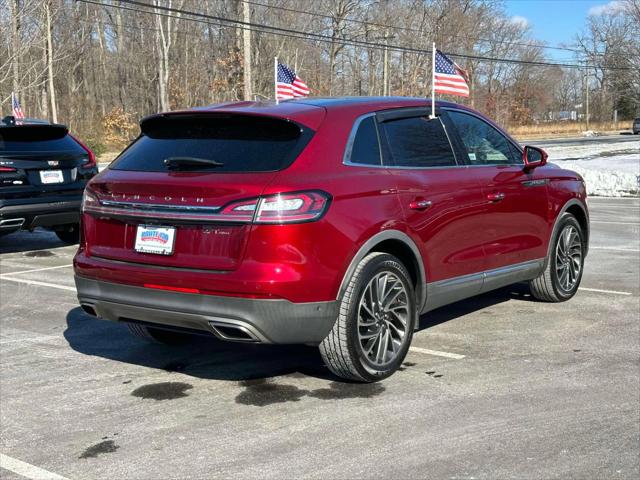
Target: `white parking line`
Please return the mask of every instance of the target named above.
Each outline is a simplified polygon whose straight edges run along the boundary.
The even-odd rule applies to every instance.
[[[633,210],[640,210],[640,205],[632,205],[634,206],[627,205],[623,205],[620,203],[610,203],[606,205],[602,203],[597,207],[608,208],[629,208]]]
[[[610,251],[631,252],[640,252],[640,249],[623,248],[615,247],[609,247],[593,246],[589,246],[589,250],[606,250]]]
[[[0,274],[0,277],[10,276],[18,274],[22,274],[43,271],[64,268],[68,268],[73,266],[73,264],[67,264],[65,265],[57,266],[40,268],[36,269],[26,270],[14,272],[9,272],[2,274]]]
[[[27,478],[34,480],[68,480],[67,478],[52,472],[43,469],[0,453],[0,467]]]
[[[594,201],[600,200],[615,201],[633,201],[637,200],[637,197],[633,196],[633,197],[630,196],[626,197],[602,196],[589,196],[588,200],[589,202]]]
[[[620,295],[629,296],[633,294],[630,292],[624,292],[620,291],[608,290],[592,288],[583,287],[579,287],[579,290],[587,291],[591,292],[602,293]]]
[[[640,226],[640,223],[636,222],[626,222],[608,221],[594,220],[590,220],[590,223],[610,224],[630,225],[633,225]]]
[[[18,283],[30,284],[35,285],[49,287],[64,290],[76,292],[76,288],[74,287],[44,282],[19,278],[15,278],[2,275],[0,278],[2,280],[12,281]]]
[[[411,351],[424,354],[438,356],[455,359],[462,359],[466,357],[463,355],[447,352],[432,350],[419,347],[413,347],[413,346],[408,349]]]

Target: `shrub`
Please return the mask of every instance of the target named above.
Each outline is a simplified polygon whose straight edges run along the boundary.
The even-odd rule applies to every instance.
[[[104,154],[107,150],[107,146],[98,139],[90,137],[85,139],[84,137],[83,142],[86,146],[92,150],[96,157],[99,157]]]
[[[134,120],[137,115],[133,112],[125,112],[122,108],[116,107],[106,114],[103,120],[104,142],[107,146],[121,149],[129,143],[131,139],[137,136],[138,132],[138,123]]]

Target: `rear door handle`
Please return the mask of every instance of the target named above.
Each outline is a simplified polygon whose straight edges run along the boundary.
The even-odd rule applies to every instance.
[[[432,202],[428,200],[421,199],[417,199],[413,201],[409,204],[409,208],[416,210],[423,210],[427,209],[432,206]]]
[[[503,193],[489,193],[491,194],[487,194],[487,199],[491,202],[496,203],[501,201],[505,198],[505,194]]]

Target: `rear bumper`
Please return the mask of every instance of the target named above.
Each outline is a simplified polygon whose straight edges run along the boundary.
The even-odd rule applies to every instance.
[[[93,309],[98,317],[108,320],[125,322],[132,321],[168,327],[176,327],[210,332],[225,340],[247,341],[282,344],[319,344],[332,328],[338,313],[338,301],[303,303],[295,303],[282,299],[274,300],[216,296],[165,291],[94,280],[76,275],[75,280],[80,303],[86,308]],[[230,332],[244,332],[244,337],[225,334]]]
[[[0,203],[0,227],[4,230],[15,230],[19,228],[28,229],[39,227],[50,227],[67,224],[78,223],[80,218],[81,195],[70,197],[68,195],[61,198],[52,197],[33,199],[7,200]],[[18,219],[23,219],[24,221],[20,223]]]

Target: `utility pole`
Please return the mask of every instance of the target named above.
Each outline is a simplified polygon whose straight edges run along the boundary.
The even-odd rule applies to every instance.
[[[394,38],[394,36],[390,35],[389,31],[385,29],[384,38],[385,44],[384,48],[383,67],[383,96],[390,96],[390,87],[389,64],[389,54],[388,43],[389,39]]]
[[[44,3],[46,20],[47,50],[47,69],[48,75],[49,93],[51,105],[51,116],[53,123],[57,123],[57,113],[56,98],[53,77],[53,50],[52,41],[51,8],[50,0],[46,0]]]
[[[388,96],[388,31],[385,31],[384,39],[385,39],[384,55],[383,62],[383,96]]]
[[[244,28],[243,33],[243,73],[244,77],[243,81],[244,87],[244,100],[248,101],[252,100],[251,50],[251,31],[249,25],[248,25],[251,21],[250,4],[245,0],[243,0],[242,3]]]
[[[585,94],[586,98],[585,103],[586,119],[585,117],[586,125],[586,130],[589,131],[589,113],[590,115],[589,108],[589,79],[590,81],[589,73],[589,69],[588,60],[585,60]]]

